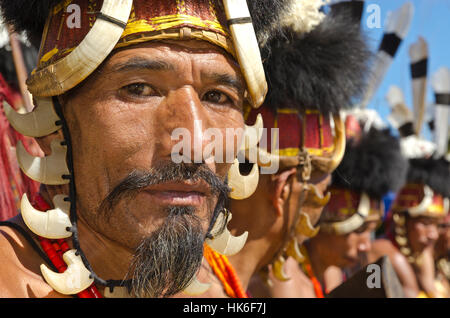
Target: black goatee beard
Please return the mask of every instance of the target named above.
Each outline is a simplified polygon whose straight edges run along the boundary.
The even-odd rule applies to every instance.
[[[209,234],[219,214],[225,209],[228,202],[229,187],[204,164],[176,164],[172,162],[167,163],[156,167],[149,172],[136,170],[129,174],[105,199],[100,207],[100,211],[107,214],[124,198],[132,198],[140,191],[148,186],[165,182],[202,179],[208,183],[212,194],[218,197],[217,204],[208,214],[210,224],[206,233],[202,227],[202,221],[196,214],[196,209],[191,206],[174,206],[167,209],[167,217],[162,226],[155,231],[149,236],[142,240],[136,249],[127,275],[130,279],[127,286],[131,295],[137,297],[168,297],[183,291],[189,284],[200,268],[203,256],[203,246],[205,239]],[[222,224],[222,231],[226,225]]]
[[[149,237],[143,240],[136,250],[130,267],[131,285],[131,294],[136,297],[165,297],[173,295],[185,289],[188,285],[201,266],[203,255],[203,246],[205,234],[202,228],[200,219],[196,216],[194,208],[179,206],[169,208],[168,216],[163,225]]]

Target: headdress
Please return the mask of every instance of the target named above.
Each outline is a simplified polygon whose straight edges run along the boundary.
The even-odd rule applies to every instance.
[[[277,19],[285,5],[293,1],[249,1],[249,6],[245,0],[150,0],[55,0],[33,1],[0,1],[0,7],[6,21],[14,25],[17,31],[26,31],[34,43],[40,42],[39,63],[27,81],[29,91],[33,94],[36,107],[32,113],[18,114],[8,104],[4,104],[5,113],[13,127],[24,135],[41,138],[62,128],[64,140],[54,140],[51,145],[52,154],[43,158],[36,158],[29,155],[21,143],[16,144],[20,168],[31,178],[44,184],[55,185],[69,184],[70,197],[57,196],[53,199],[55,208],[44,213],[34,210],[25,195],[22,200],[22,215],[27,226],[39,236],[55,239],[73,237],[74,249],[64,253],[64,260],[70,263],[69,269],[82,274],[76,287],[61,283],[64,278],[43,267],[42,271],[48,283],[59,292],[65,294],[75,294],[96,282],[111,287],[123,284],[115,281],[106,281],[95,275],[78,242],[75,181],[70,134],[57,97],[75,87],[95,71],[114,49],[148,41],[193,39],[207,41],[223,49],[238,61],[247,84],[248,101],[254,108],[261,105],[268,90],[258,43],[268,41],[277,30]],[[227,231],[212,240],[221,243],[233,242],[233,237]],[[266,15],[273,24],[272,31],[268,33],[262,31]],[[227,245],[216,244],[224,253],[228,250]],[[193,280],[194,285],[199,282]],[[260,36],[259,42],[256,33]]]
[[[265,131],[257,138],[262,141],[253,153],[246,148],[246,159],[253,164],[253,171],[257,172],[258,165],[263,174],[274,174],[281,170],[293,167],[299,167],[299,180],[305,183],[304,190],[315,198],[318,204],[325,205],[329,198],[318,193],[313,184],[308,184],[312,170],[327,174],[331,173],[342,159],[345,149],[345,129],[339,114],[341,109],[351,107],[362,94],[364,90],[364,79],[367,72],[366,64],[370,55],[358,21],[351,19],[351,10],[346,6],[336,9],[332,8],[322,21],[309,32],[298,32],[295,27],[286,27],[282,34],[269,40],[262,51],[265,59],[265,69],[270,91],[262,108],[255,110],[248,109],[245,116],[247,124],[263,127]],[[282,281],[288,279],[282,269],[286,256],[291,256],[301,262],[302,258],[295,236],[297,228],[306,236],[314,236],[317,231],[310,223],[308,215],[304,213],[297,213],[292,230],[286,235],[287,241],[276,256],[273,265],[275,276]]]
[[[362,107],[366,107],[371,101],[388,70],[392,63],[401,44],[408,33],[410,28],[414,13],[414,7],[412,3],[406,2],[397,10],[388,12],[385,23],[383,36],[376,55],[372,68],[372,77],[369,83],[367,91],[361,104]]]
[[[409,169],[405,183],[397,194],[396,198],[391,208],[392,227],[388,229],[388,235],[392,236],[394,242],[411,263],[417,262],[411,250],[405,225],[407,217],[420,217],[443,218],[449,211],[450,184],[448,181],[450,177],[449,162],[443,158],[447,151],[448,129],[448,108],[446,100],[441,96],[446,96],[450,89],[450,78],[445,68],[441,68],[434,76],[432,82],[436,97],[434,125],[440,127],[435,131],[435,143],[422,139],[420,135],[426,111],[425,102],[427,75],[427,61],[428,53],[426,40],[421,38],[410,47],[411,67],[411,75],[413,86],[414,112],[410,111],[406,105],[401,90],[393,85],[386,96],[392,110],[389,119],[393,127],[399,130],[401,139],[402,153],[409,161]]]
[[[329,204],[324,209],[320,222],[321,230],[341,235],[347,234],[356,230],[366,222],[371,221],[381,221],[384,210],[382,197],[391,191],[396,191],[401,187],[406,176],[407,162],[401,153],[398,139],[391,135],[387,129],[381,130],[371,127],[368,131],[360,130],[362,134],[349,139],[344,157],[341,163],[333,173],[330,189],[331,197]],[[352,117],[350,114],[346,121],[349,125],[352,121]]]

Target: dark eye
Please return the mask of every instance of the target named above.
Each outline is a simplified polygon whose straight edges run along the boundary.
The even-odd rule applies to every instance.
[[[122,90],[128,94],[139,97],[144,97],[151,96],[155,95],[156,91],[149,85],[144,83],[134,83],[123,87]]]
[[[360,234],[364,233],[367,229],[368,228],[367,223],[364,223],[363,225],[358,228],[358,229],[354,231],[355,233]]]
[[[219,91],[209,91],[204,95],[202,100],[208,102],[216,104],[223,104],[230,103],[231,101],[231,99],[225,94]]]

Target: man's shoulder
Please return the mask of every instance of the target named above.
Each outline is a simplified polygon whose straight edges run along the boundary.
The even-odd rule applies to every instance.
[[[0,256],[2,269],[0,272],[0,297],[5,298],[13,298],[38,297],[36,290],[40,290],[47,289],[40,273],[39,267],[42,262],[39,258],[38,254],[34,252],[30,246],[17,230],[7,226],[0,226]]]
[[[391,241],[387,239],[382,238],[376,240],[372,242],[372,252],[376,254],[385,255],[389,254],[392,255],[396,254],[401,252],[394,246],[394,245]]]

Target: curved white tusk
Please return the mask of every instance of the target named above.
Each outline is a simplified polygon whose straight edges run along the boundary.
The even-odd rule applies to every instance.
[[[286,275],[286,274],[284,271],[284,265],[286,261],[284,258],[285,257],[280,256],[273,264],[273,273],[275,277],[276,278],[281,281],[286,281],[290,280],[290,277]]]
[[[345,124],[339,115],[334,115],[333,118],[335,124],[334,127],[335,132],[334,143],[334,151],[330,158],[316,156],[312,156],[312,164],[320,170],[324,172],[329,173],[333,172],[338,166],[341,162],[344,156],[346,147]]]
[[[403,236],[397,235],[396,237],[395,235],[395,240],[399,245],[400,246],[402,247],[407,246],[408,242],[407,238]]]
[[[308,196],[311,195],[312,197],[313,202],[320,207],[322,207],[326,206],[329,202],[331,198],[331,194],[329,191],[325,196],[321,194],[318,188],[313,184],[308,184],[307,188],[308,190]]]
[[[333,171],[338,167],[342,160],[344,156],[346,147],[345,124],[344,122],[339,115],[334,115],[333,119],[335,123],[335,131],[336,137],[335,146],[335,150],[331,160],[331,164],[328,171],[331,173]]]
[[[262,115],[258,114],[254,125],[253,126],[249,126],[245,125],[245,127],[243,139],[241,143],[240,151],[243,151],[252,149],[256,148],[263,135],[263,127],[264,129]]]
[[[310,219],[308,214],[301,212],[299,217],[299,222],[296,229],[297,233],[305,236],[309,238],[315,237],[318,233],[320,231],[320,227],[319,226],[315,228],[311,223]]]
[[[128,21],[132,7],[133,0],[104,0],[100,11],[101,15],[98,16],[92,28],[78,46],[69,54],[55,63],[48,66],[32,74],[27,81],[29,91],[35,96],[52,96],[61,95],[78,84],[86,78],[102,63],[115,47],[121,36]],[[114,24],[112,21],[118,21]]]
[[[52,271],[45,265],[41,263],[40,269],[45,280],[53,289],[62,294],[67,295],[74,295],[89,287],[94,282],[94,278],[90,278],[90,273],[83,264],[81,257],[76,255],[76,250],[72,249],[63,254],[63,258],[69,267],[62,273],[56,273]]]
[[[223,0],[226,16],[230,25],[229,27],[233,40],[238,61],[246,81],[250,97],[254,107],[257,108],[263,103],[268,90],[268,87],[262,62],[259,46],[251,20],[251,17],[246,0]],[[240,20],[239,24],[232,22]]]
[[[408,208],[408,212],[412,217],[416,217],[420,215],[425,213],[430,205],[433,203],[433,199],[434,193],[432,189],[428,186],[424,184],[424,197],[420,204],[414,207]]]
[[[294,237],[288,244],[286,251],[286,255],[291,257],[295,259],[298,263],[302,263],[305,261],[305,257],[302,254],[299,247],[297,240]]]
[[[231,256],[237,254],[244,246],[247,240],[248,235],[247,231],[238,237],[232,236],[228,229],[226,225],[224,231],[216,237],[212,239],[206,239],[206,243],[214,250],[219,253],[226,256]],[[213,235],[219,231],[225,221],[226,215],[222,212],[218,217],[214,226],[212,230]],[[229,213],[229,218],[227,224],[227,226],[233,216]]]
[[[233,199],[238,200],[243,200],[250,197],[256,190],[258,185],[259,179],[259,169],[257,164],[254,164],[252,169],[249,175],[245,176],[241,175],[239,168],[239,162],[236,158],[228,173],[228,184],[231,189],[229,196]]]
[[[42,237],[52,239],[60,239],[70,237],[73,233],[65,229],[72,226],[69,216],[70,202],[64,201],[65,195],[57,195],[52,199],[56,208],[45,212],[36,210],[30,203],[26,194],[23,194],[21,201],[21,214],[24,221],[28,228],[34,233]]]
[[[356,213],[349,218],[343,221],[337,222],[332,222],[331,226],[334,232],[339,235],[344,235],[354,231],[363,225],[370,212],[370,199],[367,194],[363,192],[361,196],[358,208]],[[324,227],[325,224],[321,226]]]
[[[189,285],[189,286],[184,289],[183,292],[188,295],[191,296],[195,296],[200,295],[206,292],[211,286],[211,284],[209,283],[202,283],[194,276],[193,280],[192,281]]]
[[[33,111],[25,114],[20,114],[13,109],[6,101],[3,101],[3,105],[6,117],[13,128],[23,135],[33,137],[40,137],[48,135],[58,130],[61,126],[55,123],[60,120],[53,107],[53,103],[51,98],[36,98],[36,106]]]
[[[43,184],[54,185],[61,185],[69,183],[69,180],[62,177],[64,175],[69,175],[69,173],[66,162],[66,157],[67,147],[62,145],[60,140],[56,139],[52,141],[51,146],[52,154],[43,158],[39,157],[33,157],[26,151],[22,143],[19,141],[16,147],[17,156],[20,168],[27,176],[34,180]]]

